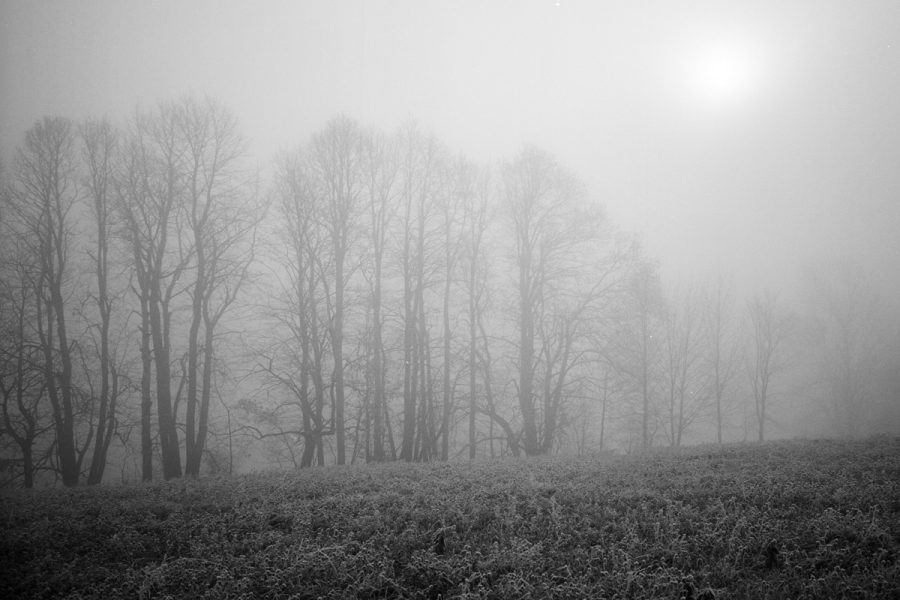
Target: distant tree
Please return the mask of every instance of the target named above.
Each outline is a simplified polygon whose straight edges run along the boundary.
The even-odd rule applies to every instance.
[[[598,244],[604,233],[602,215],[585,202],[584,190],[579,181],[559,166],[553,158],[536,148],[528,147],[503,168],[503,190],[506,213],[515,241],[513,252],[516,270],[517,324],[518,343],[516,360],[518,405],[523,425],[522,444],[527,455],[545,454],[553,448],[558,430],[560,407],[576,351],[575,340],[582,334],[581,319],[606,290],[608,270],[602,268],[598,274],[592,267],[603,261]]]
[[[734,300],[730,286],[720,276],[708,291],[705,305],[704,318],[705,324],[704,329],[707,348],[705,355],[705,369],[708,375],[715,412],[716,434],[717,443],[722,444],[727,393],[733,383],[738,370],[738,349]]]
[[[632,416],[640,435],[640,445],[644,450],[652,446],[657,412],[655,397],[661,372],[663,329],[665,306],[657,265],[641,257],[637,248],[632,249],[629,272],[625,276],[624,288],[616,306],[612,311],[607,333],[598,344],[603,361],[610,366],[624,391],[636,398],[636,408]]]
[[[701,328],[699,299],[697,290],[688,290],[683,296],[674,298],[669,305],[665,321],[664,349],[665,380],[667,407],[667,432],[670,445],[680,446],[688,427],[700,417],[706,405],[706,392],[700,378],[700,370],[704,347]]]
[[[790,321],[773,294],[767,292],[763,295],[752,298],[748,304],[749,317],[751,326],[751,350],[748,368],[757,425],[758,441],[762,442],[765,438],[765,428],[769,418],[768,411],[772,396],[772,379],[786,366],[782,351],[790,330]]]
[[[811,306],[809,340],[815,363],[816,378],[826,397],[830,398],[834,430],[845,435],[861,434],[863,415],[872,404],[874,391],[878,384],[878,374],[889,355],[889,339],[892,329],[884,315],[884,303],[879,297],[863,266],[846,259],[832,262],[817,262],[806,270],[806,284]]]

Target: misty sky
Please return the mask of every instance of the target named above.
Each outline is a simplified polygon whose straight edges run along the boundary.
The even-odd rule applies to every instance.
[[[40,1],[0,0],[0,136],[5,166],[29,126],[42,115],[106,116],[121,122],[134,108],[189,93],[212,95],[235,112],[257,160],[264,166],[279,149],[297,146],[339,112],[388,131],[411,118],[433,131],[454,150],[484,162],[513,156],[525,142],[543,146],[583,180],[620,228],[641,233],[648,252],[659,259],[668,278],[706,277],[717,270],[733,273],[741,287],[787,289],[810,258],[848,254],[897,282],[900,253],[900,1],[615,2],[559,0],[521,1],[370,1],[244,2]]]

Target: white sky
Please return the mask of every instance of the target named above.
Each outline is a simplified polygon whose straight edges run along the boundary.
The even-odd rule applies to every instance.
[[[805,261],[817,256],[851,253],[896,284],[900,268],[900,8],[898,0],[606,2],[588,0],[472,1],[375,0],[286,2],[81,0],[76,2],[0,0],[0,141],[5,165],[28,127],[43,115],[126,117],[138,102],[147,105],[188,92],[212,95],[234,110],[261,164],[282,148],[297,145],[339,112],[388,130],[413,117],[456,150],[481,161],[511,157],[526,141],[544,147],[586,182],[620,228],[639,232],[669,278],[705,277],[717,270],[733,273],[742,287],[788,289]]]

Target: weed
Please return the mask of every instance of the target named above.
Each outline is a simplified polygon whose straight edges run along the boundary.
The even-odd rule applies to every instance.
[[[803,442],[707,447],[635,457],[571,458],[422,465],[390,464],[136,486],[6,493],[0,500],[0,597],[9,598],[555,598],[735,598],[900,597],[900,443],[885,438],[862,442]]]

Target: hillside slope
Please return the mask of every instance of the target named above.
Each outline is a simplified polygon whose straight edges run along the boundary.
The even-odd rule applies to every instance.
[[[639,457],[571,458],[422,465],[378,465],[135,486],[8,493],[0,497],[0,597],[7,598],[252,598],[751,598],[900,598],[900,439],[794,442],[698,448]]]

